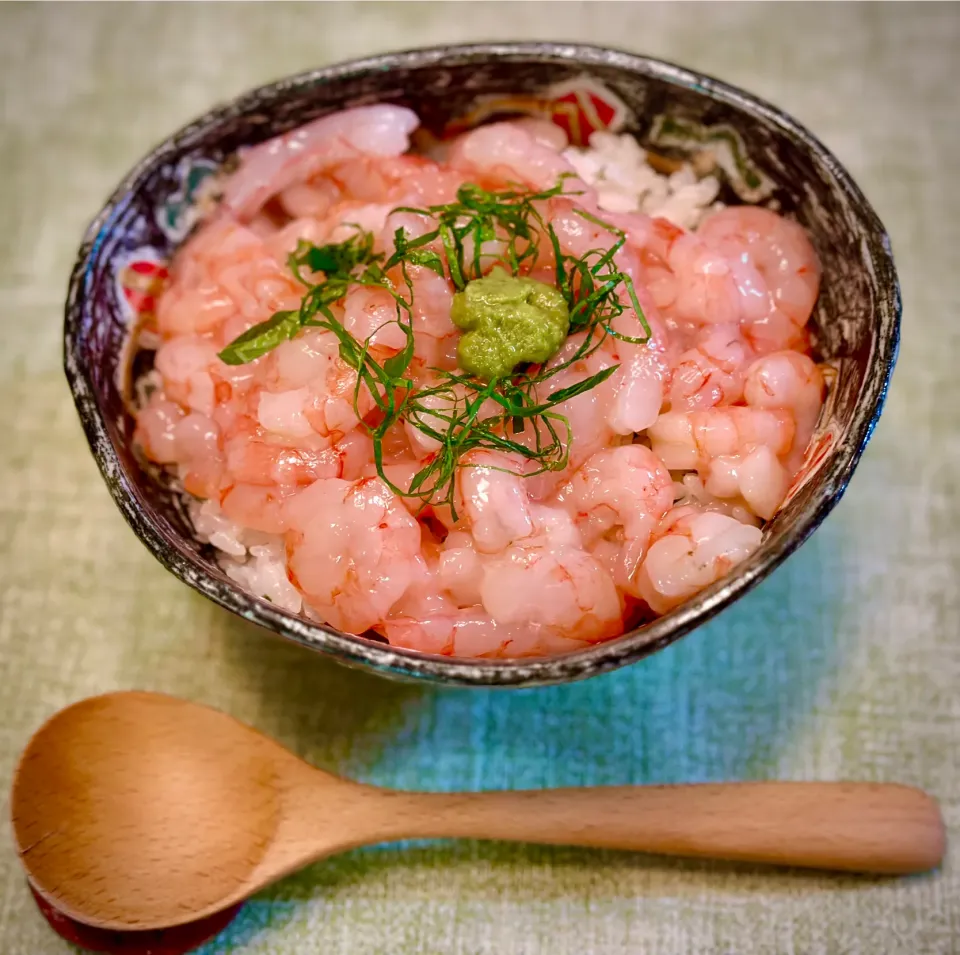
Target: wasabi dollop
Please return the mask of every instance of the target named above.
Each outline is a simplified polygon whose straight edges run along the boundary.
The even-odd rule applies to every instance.
[[[498,266],[484,277],[471,281],[453,299],[451,318],[456,326],[466,332],[458,344],[458,362],[463,370],[487,381],[508,376],[522,363],[543,363],[559,351],[569,332],[569,313],[565,299],[557,288],[533,279],[513,276]]]

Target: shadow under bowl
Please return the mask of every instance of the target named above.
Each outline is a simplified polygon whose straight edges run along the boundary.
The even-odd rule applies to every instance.
[[[837,159],[797,122],[758,98],[716,80],[654,59],[589,45],[520,43],[439,47],[379,56],[303,73],[257,89],[213,109],[157,146],[124,178],[85,234],[71,278],[65,314],[65,370],[88,441],[114,500],[140,539],[171,572],[218,604],[290,640],[346,663],[398,678],[419,678],[446,685],[529,686],[563,683],[599,674],[635,661],[672,643],[725,608],[771,572],[815,530],[842,496],[880,413],[897,354],[901,305],[888,236],[869,203]],[[658,153],[686,157],[710,147],[723,169],[731,199],[761,200],[798,220],[809,232],[823,263],[822,291],[811,323],[819,356],[837,370],[806,464],[783,506],[766,528],[762,546],[730,574],[663,617],[608,642],[568,655],[543,659],[471,660],[419,654],[310,622],[245,592],[222,572],[209,548],[195,542],[176,493],[137,462],[129,404],[133,325],[151,307],[150,286],[191,227],[190,199],[198,181],[237,151],[348,105],[388,102],[413,108],[428,131],[438,135],[466,117],[488,117],[552,99],[574,105],[572,124],[615,106],[626,131]]]

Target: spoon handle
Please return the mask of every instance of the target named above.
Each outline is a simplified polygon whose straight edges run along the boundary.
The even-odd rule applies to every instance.
[[[922,791],[901,785],[858,783],[770,782],[637,787],[617,787],[453,794],[389,794],[396,810],[395,823],[403,828],[403,836],[490,839],[622,849],[663,854],[817,868],[896,874],[924,871],[940,864],[945,848],[944,826],[937,803]]]

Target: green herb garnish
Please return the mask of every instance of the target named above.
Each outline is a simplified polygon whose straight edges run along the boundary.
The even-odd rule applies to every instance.
[[[395,210],[428,217],[435,227],[421,236],[410,237],[403,228],[396,230],[392,255],[374,252],[374,237],[360,228],[344,242],[318,246],[302,241],[289,259],[290,269],[306,289],[299,311],[280,312],[242,334],[219,354],[224,363],[236,365],[256,359],[307,327],[322,327],[337,336],[341,359],[357,372],[354,406],[371,436],[377,473],[395,493],[420,499],[423,504],[448,504],[455,520],[454,477],[464,454],[480,449],[513,452],[530,461],[526,476],[566,467],[573,438],[568,420],[556,410],[558,405],[603,383],[619,366],[611,366],[572,385],[550,392],[549,378],[595,352],[608,335],[633,343],[646,342],[651,334],[630,278],[618,270],[613,259],[627,241],[622,231],[575,206],[574,213],[617,237],[610,249],[592,249],[580,257],[563,254],[555,228],[543,217],[542,204],[564,194],[562,180],[554,188],[536,193],[510,190],[491,192],[474,185],[461,186],[453,203],[421,209],[405,207]],[[570,334],[583,333],[576,350],[555,366],[523,365],[485,380],[474,374],[431,369],[437,384],[419,388],[407,374],[415,351],[412,323],[413,285],[408,269],[417,265],[449,278],[459,293],[498,266],[511,276],[522,275],[537,263],[543,238],[551,244],[556,286],[566,305]],[[389,292],[396,302],[396,322],[406,335],[405,348],[380,363],[371,353],[371,340],[360,341],[347,331],[331,309],[353,285],[378,286]],[[427,457],[408,488],[397,487],[385,474],[382,445],[390,427],[406,421],[437,443],[437,450]],[[631,338],[615,331],[610,323],[629,306],[634,310],[646,335]],[[363,420],[359,403],[365,387],[374,400],[375,410]]]

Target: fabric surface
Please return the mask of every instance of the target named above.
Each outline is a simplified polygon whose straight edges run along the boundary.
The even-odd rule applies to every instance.
[[[954,838],[960,837],[960,440],[957,436],[960,305],[957,89],[960,9],[954,4],[304,4],[0,5],[0,309],[0,535],[0,781],[5,796],[19,749],[43,719],[72,700],[117,688],[158,689],[215,705],[261,728],[319,766],[382,785],[444,789],[751,779],[895,780],[927,788],[940,799]],[[903,349],[884,417],[843,502],[807,545],[749,597],[685,640],[639,665],[580,685],[524,692],[445,691],[398,684],[350,671],[266,636],[196,595],[162,569],[133,536],[112,503],[87,450],[60,367],[61,307],[68,273],[82,230],[116,181],[154,142],[216,101],[289,72],[362,54],[429,43],[498,38],[591,40],[658,55],[716,75],[770,99],[814,130],[853,172],[890,230],[905,294]],[[429,843],[358,851],[311,868],[259,895],[202,955],[314,955],[318,953],[656,953],[938,955],[960,951],[960,870],[952,859],[937,874],[895,881],[790,873],[597,852],[484,844]],[[6,955],[56,955],[70,949],[46,927],[30,899],[5,824],[0,829],[0,950]]]

